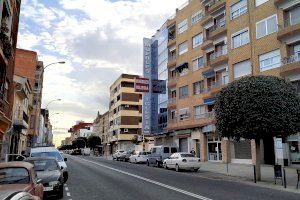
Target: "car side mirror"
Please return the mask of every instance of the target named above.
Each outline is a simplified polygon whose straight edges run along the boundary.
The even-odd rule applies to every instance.
[[[62,171],[64,169],[62,165],[60,168]]]
[[[42,179],[38,179],[36,183],[39,184],[42,182]]]
[[[67,158],[64,158],[64,161],[67,161]]]

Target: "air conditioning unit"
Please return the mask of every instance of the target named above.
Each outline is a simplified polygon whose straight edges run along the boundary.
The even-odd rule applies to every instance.
[[[125,108],[129,108],[129,105],[127,104],[124,105]]]
[[[128,128],[124,129],[124,133],[128,133],[128,129],[126,129]]]

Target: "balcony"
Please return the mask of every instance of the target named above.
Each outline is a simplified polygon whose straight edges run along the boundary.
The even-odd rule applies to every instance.
[[[208,29],[208,36],[210,40],[212,40],[217,37],[221,35],[226,33],[227,32],[226,21],[226,17],[223,18],[219,20],[221,21],[219,21],[213,26]]]
[[[201,49],[204,50],[209,48],[213,46],[213,41],[208,37],[206,37],[202,40],[204,41],[201,46]]]
[[[212,111],[210,112],[202,113],[197,115],[197,114],[194,115],[194,119],[200,119],[207,118],[211,119],[215,117],[215,113]]]
[[[169,98],[168,101],[169,106],[171,104],[175,104],[176,102],[176,97],[172,97],[174,98]]]
[[[168,123],[176,123],[177,121],[177,117],[171,118],[171,116],[168,120]]]
[[[284,25],[279,25],[279,29],[277,35],[277,39],[283,42],[288,42],[289,39],[294,37],[297,36],[295,35],[300,33],[300,19],[288,19],[284,20]]]
[[[210,6],[208,8],[208,12],[211,13],[215,12],[216,11],[226,5],[226,1],[224,0],[213,0],[210,2]]]
[[[167,66],[168,68],[176,66],[176,55],[171,55],[173,56],[169,56],[168,62]]]
[[[13,124],[14,128],[19,129],[28,129],[28,117],[26,113],[24,111],[22,117],[23,118],[17,118],[13,119]]]
[[[285,57],[281,59],[281,63],[280,74],[283,75],[294,74],[292,73],[300,72],[300,67],[299,69],[300,61],[300,52],[295,53],[295,54],[288,57]]]
[[[212,67],[216,66],[228,61],[227,48],[227,46],[223,46],[222,49],[223,50],[213,52],[213,53],[209,55],[209,62],[208,60],[209,64],[208,65]]]
[[[211,93],[207,96],[210,96],[219,92],[221,91],[219,90],[223,89],[221,88],[227,85],[229,83],[224,83],[220,81],[215,81],[217,82],[211,82],[209,86],[207,86],[207,87],[204,91],[204,93]]]

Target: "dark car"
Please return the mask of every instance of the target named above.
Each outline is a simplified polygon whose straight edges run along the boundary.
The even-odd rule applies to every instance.
[[[28,158],[23,161],[25,161],[30,163],[34,165],[35,170],[37,174],[38,178],[42,180],[41,183],[43,184],[44,188],[44,197],[48,197],[55,196],[60,199],[63,198],[63,186],[64,182],[63,169],[59,167],[59,165],[55,158],[49,157],[50,158],[42,157],[40,158]]]
[[[70,155],[82,155],[81,149],[74,149],[71,153]]]

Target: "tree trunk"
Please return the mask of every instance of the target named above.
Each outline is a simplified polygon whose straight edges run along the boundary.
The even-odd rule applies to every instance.
[[[261,159],[260,144],[260,139],[256,139],[255,142],[255,151],[256,157],[255,161],[256,175],[256,179],[257,181],[261,181]]]

